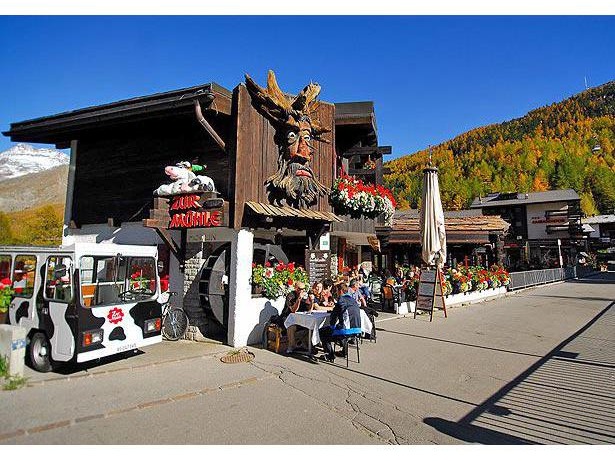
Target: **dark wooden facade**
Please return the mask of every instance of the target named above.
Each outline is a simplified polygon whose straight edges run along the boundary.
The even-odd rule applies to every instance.
[[[273,140],[274,130],[269,121],[257,112],[244,85],[240,84],[232,92],[214,83],[134,98],[11,124],[11,129],[5,133],[11,140],[54,144],[60,148],[72,147],[75,160],[74,188],[70,220],[78,227],[89,224],[138,222],[146,218],[153,204],[153,191],[168,180],[163,167],[185,160],[208,164],[204,174],[212,178],[222,198],[229,202],[229,225],[235,229],[247,226],[245,202],[269,203],[264,181],[277,170],[278,150]],[[317,179],[329,189],[342,165],[347,173],[355,174],[365,181],[378,184],[382,182],[382,155],[390,153],[390,149],[378,147],[373,102],[334,104],[321,101],[318,117],[320,124],[332,130],[323,136],[329,143],[314,142],[315,151],[311,165]],[[331,231],[375,235],[375,221],[345,217],[343,222],[333,222]],[[204,116],[226,144],[225,152],[196,119],[193,100],[202,100]],[[316,211],[333,212],[326,196],[310,209]],[[377,162],[376,169],[362,169],[362,163],[369,158]],[[206,98],[207,93],[213,95],[213,103]]]
[[[74,187],[71,220],[77,226],[110,222],[118,226],[123,222],[133,221],[137,222],[147,217],[153,202],[153,190],[168,180],[163,167],[183,160],[196,161],[207,164],[206,175],[212,177],[222,196],[227,198],[231,184],[229,170],[229,156],[221,150],[196,119],[193,100],[195,96],[209,104],[201,95],[209,93],[214,96],[213,110],[206,111],[205,116],[208,121],[223,138],[229,139],[231,127],[231,92],[212,83],[199,86],[131,99],[11,124],[11,130],[4,133],[14,141],[23,141],[55,144],[59,149],[71,145],[75,163]]]
[[[168,180],[163,168],[179,161],[197,159],[199,163],[207,163],[206,175],[212,177],[221,196],[227,197],[229,190],[229,158],[211,139],[198,123],[192,114],[181,116],[171,116],[164,119],[149,120],[125,126],[107,129],[100,133],[92,132],[78,140],[77,148],[72,219],[78,226],[103,222],[111,217],[118,226],[121,222],[142,220],[147,217],[153,198],[153,191]]]

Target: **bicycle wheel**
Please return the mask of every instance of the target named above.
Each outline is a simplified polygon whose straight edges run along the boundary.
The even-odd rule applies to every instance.
[[[163,318],[162,330],[162,334],[164,338],[171,341],[175,341],[183,337],[188,327],[188,320],[187,316],[183,310],[178,308],[172,308],[168,310]]]

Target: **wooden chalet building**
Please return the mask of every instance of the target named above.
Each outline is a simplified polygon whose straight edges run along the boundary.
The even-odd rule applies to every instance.
[[[231,91],[213,83],[144,96],[14,123],[5,134],[13,141],[52,144],[61,149],[70,148],[70,163],[63,238],[65,246],[78,241],[158,245],[162,273],[169,275],[170,289],[181,294],[180,300],[190,319],[189,334],[196,339],[203,335],[237,346],[258,341],[266,315],[253,313],[250,279],[252,262],[262,263],[268,259],[289,260],[304,265],[306,249],[330,249],[332,275],[340,268],[372,259],[372,246],[377,249],[374,220],[355,220],[336,215],[323,191],[330,189],[340,168],[374,183],[382,183],[382,156],[391,152],[390,147],[379,147],[372,102],[334,104],[321,101],[314,103],[315,85],[309,85],[296,97],[281,92],[271,73],[265,90],[248,78]],[[169,181],[164,168],[184,161],[207,166],[202,173],[213,180],[215,191],[198,193],[199,214],[190,210],[178,218],[172,208],[182,208],[174,196],[153,196],[154,189]],[[314,198],[305,193],[288,196],[272,178],[282,171],[300,183],[301,190],[315,190]]]
[[[494,264],[502,264],[504,255],[503,246],[505,235],[510,225],[498,216],[484,216],[480,210],[461,210],[459,211],[445,211],[444,216],[446,233],[447,253],[447,264],[454,267],[458,264],[481,265],[488,267]],[[390,262],[389,269],[393,268],[395,264],[421,265],[421,251],[419,213],[417,209],[416,210],[396,211],[393,221],[393,226],[388,232],[383,252],[387,255]]]

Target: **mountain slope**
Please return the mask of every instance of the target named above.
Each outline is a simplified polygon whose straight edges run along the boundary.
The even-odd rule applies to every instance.
[[[62,152],[54,149],[39,149],[27,144],[17,144],[9,149],[0,153],[0,181],[46,170],[63,165],[69,164],[69,157]]]
[[[0,211],[8,212],[17,211],[49,204],[60,204],[63,206],[65,202],[68,173],[68,166],[64,165],[38,172],[0,181]]]
[[[537,109],[518,119],[474,129],[434,147],[433,162],[439,169],[440,188],[444,208],[454,210],[468,207],[474,197],[491,192],[525,192],[555,189],[573,188],[581,195],[583,211],[588,215],[611,211],[615,206],[615,81],[586,91],[560,102]],[[385,183],[392,189],[401,208],[417,207],[421,196],[422,169],[427,165],[428,152],[424,150],[386,163],[392,174],[385,175]]]

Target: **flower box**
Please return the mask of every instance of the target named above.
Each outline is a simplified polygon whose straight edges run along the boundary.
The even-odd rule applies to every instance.
[[[330,196],[330,201],[336,213],[349,216],[356,219],[364,218],[371,219],[375,219],[383,213],[386,225],[391,225],[395,209],[396,203],[391,191],[381,185],[364,184],[362,180],[343,174],[335,180]]]

